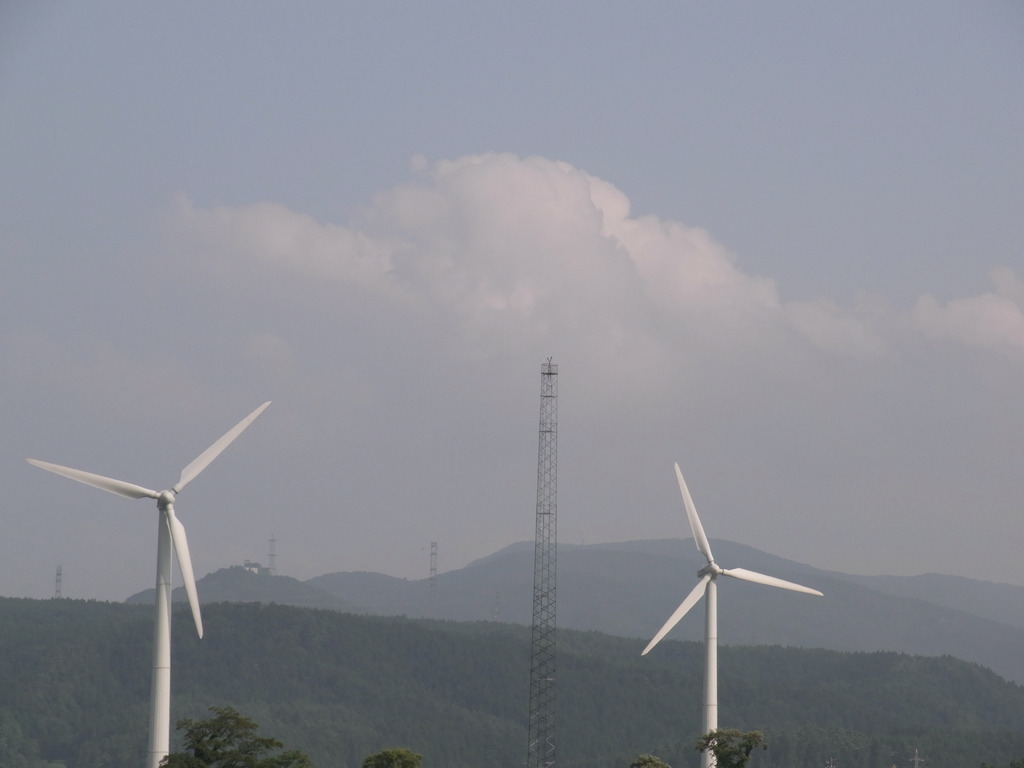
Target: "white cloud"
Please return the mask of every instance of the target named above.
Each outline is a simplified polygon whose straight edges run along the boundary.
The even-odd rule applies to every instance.
[[[1011,269],[1004,268],[993,271],[992,277],[997,290],[977,296],[954,299],[942,304],[934,296],[926,295],[919,298],[911,314],[911,325],[932,340],[950,340],[969,345],[1011,352],[1024,351],[1024,314],[1021,309],[1024,298],[1024,290]]]
[[[785,304],[782,309],[791,327],[818,349],[860,357],[873,357],[886,351],[885,342],[873,327],[869,313],[864,311],[854,313],[843,309],[830,301],[821,299],[807,302],[792,301]]]
[[[745,272],[732,254],[703,229],[652,216],[632,217],[629,198],[612,184],[561,161],[504,154],[483,154],[436,162],[413,158],[413,179],[379,194],[344,225],[319,221],[275,203],[200,208],[182,196],[176,201],[171,221],[215,270],[230,270],[234,283],[247,273],[269,275],[271,292],[255,300],[278,301],[278,276],[329,298],[320,309],[374,301],[377,322],[430,328],[431,337],[472,360],[519,352],[568,350],[581,368],[604,372],[621,370],[620,379],[603,373],[609,387],[631,386],[632,371],[644,369],[647,386],[664,386],[710,356],[748,366],[772,366],[797,376],[796,361],[827,369],[831,358],[869,359],[884,355],[901,329],[911,328],[910,343],[920,336],[1015,352],[1024,349],[1024,288],[1010,269],[993,271],[996,292],[941,303],[924,295],[907,314],[865,303],[846,308],[826,299],[782,302],[774,280]],[[283,354],[283,341],[262,340],[262,355]]]
[[[206,209],[198,208],[184,195],[177,195],[171,219],[177,228],[204,242],[211,251],[225,257],[242,258],[314,279],[325,279],[370,290],[383,290],[387,285],[387,275],[391,268],[389,246],[348,228],[317,222],[310,216],[294,212],[279,204],[264,202],[241,207],[218,206]]]

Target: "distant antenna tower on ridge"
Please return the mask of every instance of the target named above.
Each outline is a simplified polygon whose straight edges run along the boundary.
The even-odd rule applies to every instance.
[[[275,562],[276,558],[276,539],[272,533],[269,540],[268,563],[268,571],[270,575],[276,575],[276,566]]]
[[[429,583],[430,592],[432,593],[436,590],[437,572],[437,564],[438,546],[436,541],[431,541],[430,560]]]
[[[62,564],[57,566],[56,573],[56,577],[54,599],[62,599]]]
[[[432,541],[430,545],[430,563],[427,600],[427,616],[431,618],[435,618],[437,611],[436,599],[437,576],[437,561],[438,547],[436,541]]]
[[[527,768],[551,768],[555,762],[556,632],[555,610],[556,600],[557,500],[557,368],[550,358],[542,366],[538,462],[533,609],[531,655],[531,672],[529,714],[529,744]]]

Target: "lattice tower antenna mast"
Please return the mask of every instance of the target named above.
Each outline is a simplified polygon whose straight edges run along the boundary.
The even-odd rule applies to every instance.
[[[269,540],[268,563],[268,571],[270,575],[276,575],[276,539],[273,533]]]
[[[437,568],[438,546],[436,541],[432,541],[431,544],[430,556],[429,587],[431,594],[436,590],[437,574]]]
[[[542,366],[538,464],[531,660],[531,675],[529,713],[529,747],[527,768],[549,768],[555,764],[556,648],[557,455],[557,366],[549,359]]]
[[[56,573],[55,590],[54,599],[62,599],[62,564],[57,566]]]
[[[432,541],[430,545],[430,566],[426,607],[426,616],[430,618],[436,618],[437,614],[437,566],[438,546],[436,541]]]

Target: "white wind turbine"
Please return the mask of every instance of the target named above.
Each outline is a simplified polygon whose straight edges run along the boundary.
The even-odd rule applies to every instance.
[[[184,528],[175,516],[173,503],[177,494],[196,477],[270,405],[269,401],[257,408],[182,470],[179,480],[171,489],[158,492],[133,484],[83,471],[32,459],[26,460],[35,466],[103,490],[133,499],[146,498],[156,499],[159,513],[156,588],[156,605],[147,768],[156,768],[169,750],[170,692],[171,550],[175,552],[198,635],[202,638],[203,628],[191,560]]]
[[[682,618],[702,597],[706,595],[705,660],[705,678],[702,735],[718,728],[717,705],[717,576],[723,575],[742,580],[820,596],[821,592],[798,584],[741,568],[723,569],[715,563],[712,552],[679,466],[674,464],[689,523],[698,549],[707,560],[707,564],[698,571],[699,581],[646,647],[641,655],[646,655]],[[703,754],[702,768],[710,768],[715,765],[714,755],[709,751]]]

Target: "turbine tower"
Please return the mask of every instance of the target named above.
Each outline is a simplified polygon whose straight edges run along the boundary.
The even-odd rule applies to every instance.
[[[821,592],[801,585],[741,568],[723,569],[715,563],[709,543],[678,464],[675,469],[691,530],[698,549],[707,560],[707,564],[698,571],[699,581],[646,647],[640,655],[645,655],[657,645],[660,641],[702,597],[706,597],[705,608],[705,675],[702,735],[718,729],[717,699],[717,577],[723,575],[742,580],[809,594],[821,596]],[[702,754],[702,768],[711,768],[716,765],[714,756],[709,750]]]
[[[529,713],[529,747],[527,768],[549,768],[554,765],[555,754],[556,634],[555,611],[556,600],[557,464],[557,365],[549,360],[542,365],[542,376],[538,463],[533,608],[531,655],[531,679]]]
[[[175,515],[174,504],[177,495],[194,479],[270,405],[266,402],[251,413],[184,468],[177,483],[170,489],[159,492],[126,482],[83,471],[32,459],[27,461],[40,468],[109,492],[132,499],[149,498],[157,501],[158,514],[158,534],[152,679],[147,768],[156,768],[169,751],[170,709],[170,655],[171,559],[172,549],[176,556],[198,635],[203,637],[203,629],[195,582],[185,530]]]

